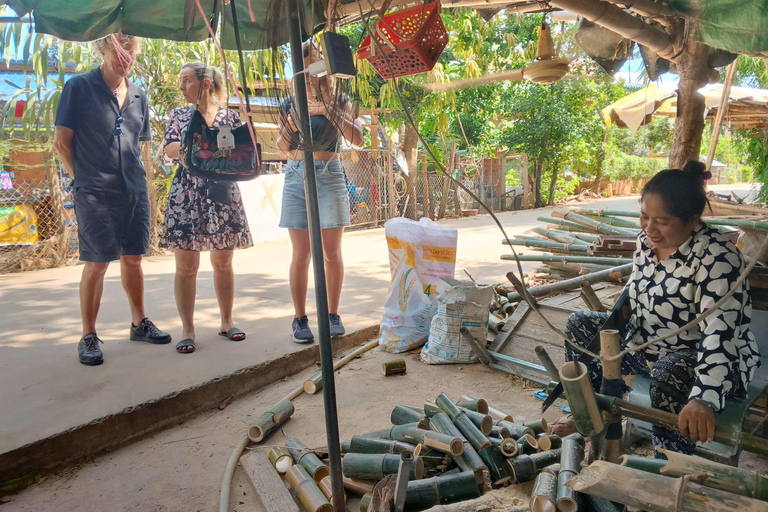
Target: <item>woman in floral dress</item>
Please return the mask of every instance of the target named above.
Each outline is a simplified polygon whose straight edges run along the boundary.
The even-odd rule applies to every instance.
[[[232,263],[234,250],[247,248],[253,245],[239,189],[236,183],[211,181],[193,176],[180,163],[172,182],[165,219],[165,228],[160,246],[174,251],[176,262],[174,293],[182,324],[182,337],[175,349],[181,353],[192,353],[195,349],[194,311],[196,291],[196,281],[201,251],[209,251],[213,270],[214,284],[221,315],[219,334],[233,341],[241,341],[247,336],[235,326],[232,317],[235,284]],[[181,144],[196,105],[208,125],[213,128],[226,124],[234,128],[242,123],[237,113],[220,106],[226,99],[226,88],[221,71],[201,63],[184,65],[179,75],[179,87],[185,99],[191,106],[174,109],[170,115],[164,138],[164,152],[170,158],[178,162]]]

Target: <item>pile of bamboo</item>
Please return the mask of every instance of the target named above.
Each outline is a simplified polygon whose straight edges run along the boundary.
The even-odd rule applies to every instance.
[[[554,434],[544,418],[529,422],[517,421],[509,414],[490,407],[486,400],[464,396],[458,402],[441,393],[436,399],[421,406],[397,405],[390,415],[392,425],[383,429],[355,436],[342,444],[344,487],[347,492],[361,496],[360,511],[368,511],[375,485],[389,475],[396,475],[400,466],[401,452],[412,452],[413,460],[409,471],[404,510],[413,511],[426,509],[434,506],[474,499],[495,488],[534,479],[543,470],[556,464],[565,464],[569,471],[577,472],[584,455],[584,438],[577,433],[563,438]],[[322,460],[326,449],[309,449],[296,439],[290,439],[284,445],[271,449],[269,458],[278,473],[285,476],[308,512],[328,511],[331,488],[328,481],[329,470]],[[574,492],[564,486],[567,480],[563,476],[563,482],[555,482],[555,491],[572,498]]]

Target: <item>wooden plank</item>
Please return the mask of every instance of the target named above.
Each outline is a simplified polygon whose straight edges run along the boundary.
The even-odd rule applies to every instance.
[[[241,457],[240,462],[241,466],[246,473],[263,508],[264,512],[299,512],[299,508],[292,497],[290,492],[268,459],[268,451],[264,449],[250,451]]]

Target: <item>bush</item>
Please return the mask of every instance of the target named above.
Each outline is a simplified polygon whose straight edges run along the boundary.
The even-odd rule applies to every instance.
[[[620,153],[610,157],[605,161],[604,168],[604,176],[612,181],[621,180],[639,180],[651,178],[651,177],[667,167],[667,158],[652,158],[633,156]]]
[[[740,183],[753,183],[753,169],[749,166],[741,166],[740,171]]]

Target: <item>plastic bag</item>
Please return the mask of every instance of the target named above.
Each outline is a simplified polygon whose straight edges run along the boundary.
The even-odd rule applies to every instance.
[[[492,285],[478,285],[470,281],[461,281],[445,278],[438,285],[438,310],[431,323],[428,341],[421,351],[421,361],[430,364],[474,363],[478,360],[471,346],[464,340],[460,331],[461,327],[466,327],[474,339],[484,343],[487,338],[489,307],[495,295]]]
[[[395,353],[404,352],[423,345],[427,340],[430,324],[437,308],[437,285],[440,278],[453,278],[455,268],[458,230],[445,227],[424,217],[418,222],[402,218],[395,218],[386,222],[385,227],[392,278],[385,304],[385,311],[380,326],[380,345],[383,350]]]

